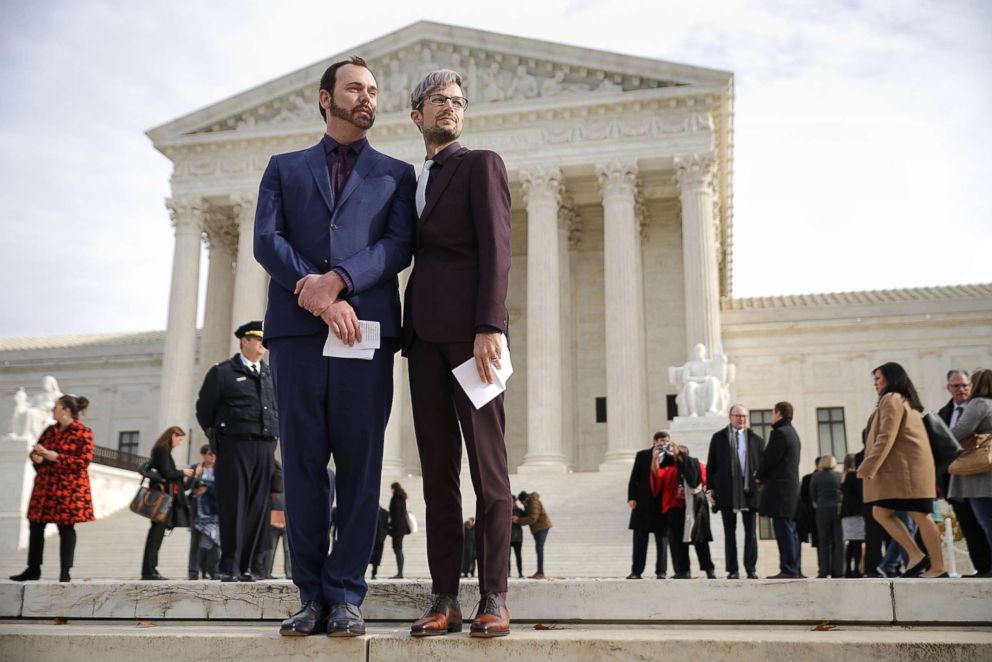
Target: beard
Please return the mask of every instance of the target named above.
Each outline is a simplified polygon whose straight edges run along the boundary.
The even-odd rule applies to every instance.
[[[375,110],[370,106],[358,105],[349,110],[343,106],[339,106],[334,102],[333,95],[330,100],[330,115],[346,121],[361,129],[366,130],[373,126],[375,119]],[[367,112],[367,116],[359,116],[358,113],[363,111]]]
[[[423,134],[426,141],[431,144],[444,144],[456,140],[460,137],[461,129],[457,124],[451,127],[438,125],[435,121],[435,126],[431,128],[423,130]]]

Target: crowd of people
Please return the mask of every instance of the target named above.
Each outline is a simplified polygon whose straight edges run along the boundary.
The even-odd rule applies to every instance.
[[[716,577],[709,551],[709,512],[719,513],[723,524],[727,579],[740,579],[737,542],[738,514],[743,525],[745,577],[758,579],[757,515],[770,518],[779,552],[779,572],[768,579],[803,579],[801,544],[810,542],[817,550],[816,578],[904,577],[948,578],[941,535],[934,518],[940,498],[949,502],[966,541],[975,577],[992,577],[989,551],[992,546],[992,468],[986,451],[968,472],[955,470],[955,464],[935,450],[939,442],[924,420],[924,408],[911,379],[900,364],[889,362],[872,371],[877,403],[863,430],[864,449],[845,456],[838,472],[838,458],[828,454],[816,458],[813,472],[799,478],[801,443],[793,424],[794,408],[788,401],[774,404],[768,443],[748,427],[748,410],[740,404],[730,407],[728,426],[712,435],[705,464],[690,456],[687,448],[674,442],[666,431],[655,433],[651,448],[637,453],[628,484],[629,528],[634,532],[630,579],[642,579],[650,536],[654,534],[656,551],[655,574],[659,579],[668,577],[667,557],[671,555],[675,579],[690,578],[688,546],[694,545],[700,569],[709,578]],[[992,371],[978,368],[972,376],[958,368],[947,373],[947,390],[952,398],[936,414],[961,446],[952,455],[987,444],[992,428]]]

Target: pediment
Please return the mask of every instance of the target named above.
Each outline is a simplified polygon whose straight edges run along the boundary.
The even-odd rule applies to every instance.
[[[679,86],[727,84],[732,77],[729,73],[439,24],[422,21],[313,65],[147,132],[157,145],[192,135],[311,125],[319,121],[316,99],[320,76],[329,64],[357,53],[367,59],[380,84],[379,114],[407,113],[411,88],[428,72],[440,68],[451,68],[463,74],[466,92],[474,108],[493,109],[558,101],[567,97],[588,98]]]

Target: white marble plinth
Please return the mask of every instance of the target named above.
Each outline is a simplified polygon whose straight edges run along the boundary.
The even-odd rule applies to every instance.
[[[0,437],[0,485],[5,486],[0,492],[0,553],[12,551],[26,546],[28,534],[26,515],[27,506],[33,486],[34,472],[28,459],[30,449],[33,444],[32,440],[10,434]]]

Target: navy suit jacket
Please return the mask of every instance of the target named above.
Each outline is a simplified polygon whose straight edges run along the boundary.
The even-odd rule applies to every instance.
[[[346,297],[360,319],[379,321],[382,338],[401,338],[400,306],[397,274],[411,262],[416,219],[414,200],[416,181],[412,165],[379,153],[368,144],[362,150],[338,200],[334,200],[323,145],[319,143],[309,149],[272,156],[260,183],[254,230],[254,256],[271,277],[265,321],[265,339],[307,335],[327,331],[325,322],[299,307],[293,291],[298,280],[308,274],[322,274],[340,265],[352,279],[353,292]]]

